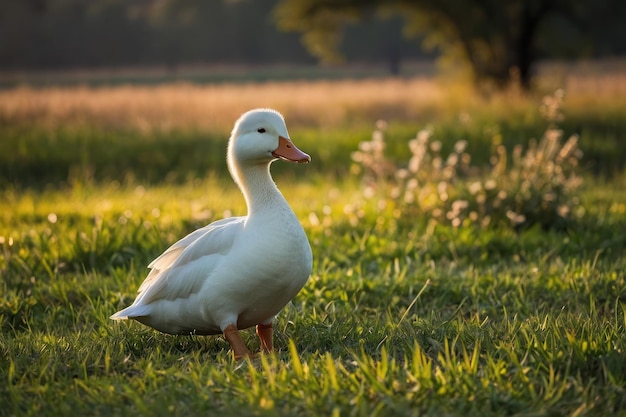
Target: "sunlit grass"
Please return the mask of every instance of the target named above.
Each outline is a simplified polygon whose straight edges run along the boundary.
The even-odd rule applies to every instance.
[[[534,229],[519,236],[507,229],[476,232],[469,228],[454,228],[441,224],[430,230],[427,219],[400,219],[373,210],[353,182],[335,183],[331,188],[290,181],[278,182],[303,223],[316,252],[312,279],[276,322],[278,354],[248,363],[231,363],[227,343],[219,337],[177,337],[159,334],[139,324],[109,322],[108,315],[130,302],[146,271],[145,264],[179,236],[212,219],[244,212],[243,201],[231,183],[211,178],[179,186],[140,186],[78,187],[65,191],[15,193],[2,202],[3,298],[0,306],[3,379],[8,382],[0,393],[6,412],[18,415],[56,415],[67,412],[112,414],[225,412],[239,415],[333,413],[363,415],[469,413],[574,413],[578,409],[596,415],[624,409],[625,312],[624,237],[612,233],[624,228],[625,200],[605,187],[604,194],[590,188],[588,198],[590,236],[583,226],[568,235]],[[253,349],[259,344],[251,331],[243,335]],[[346,209],[360,204],[361,214]]]
[[[467,102],[485,103],[485,108],[438,101],[438,92],[423,101],[396,101],[400,85],[421,86],[394,80],[380,87],[397,91],[377,103],[374,84],[354,82],[324,90],[323,83],[310,85],[326,98],[311,95],[311,111],[304,102],[288,101],[310,87],[295,83],[291,92],[275,85],[229,87],[231,93],[250,90],[241,104],[224,92],[223,106],[201,120],[203,95],[213,91],[181,86],[146,88],[42,90],[4,92],[1,98],[5,148],[17,153],[0,155],[11,165],[16,181],[3,180],[0,206],[0,415],[334,415],[378,416],[399,415],[622,415],[626,410],[626,234],[626,198],[623,175],[596,178],[584,169],[585,183],[575,191],[585,212],[567,231],[544,231],[535,226],[519,233],[508,227],[451,226],[448,222],[402,210],[389,197],[365,198],[359,177],[350,175],[351,155],[361,141],[369,139],[377,119],[387,117],[388,156],[398,162],[408,157],[406,140],[429,124],[446,152],[463,139],[474,156],[488,149],[495,134],[506,144],[524,143],[544,132],[535,119],[537,101],[521,97],[507,109],[495,109],[503,104],[474,97]],[[311,280],[275,321],[277,353],[251,361],[233,362],[223,337],[165,336],[137,323],[114,323],[107,317],[131,302],[147,271],[146,265],[177,239],[212,220],[245,213],[244,199],[227,175],[224,163],[225,141],[239,106],[254,106],[254,94],[274,93],[263,105],[283,105],[294,141],[315,159],[310,166],[274,163],[275,179],[304,226],[315,254]],[[612,158],[615,149],[602,141],[620,136],[623,126],[615,116],[622,103],[607,93],[608,118],[581,134],[580,148],[586,153],[585,143],[597,143],[600,158]],[[252,350],[260,348],[252,330],[242,334]],[[566,110],[564,131],[582,121]],[[140,114],[148,115],[146,131],[133,121]],[[9,103],[12,94],[27,94],[21,103]],[[335,113],[333,107],[354,106],[350,111]],[[187,93],[191,102],[188,116],[183,111]],[[431,84],[445,96],[458,94]],[[337,101],[327,99],[336,90]]]

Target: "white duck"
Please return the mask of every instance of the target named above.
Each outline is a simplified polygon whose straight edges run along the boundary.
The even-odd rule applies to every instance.
[[[301,225],[285,199],[272,180],[269,168],[271,163],[278,158],[295,162],[310,162],[310,157],[298,149],[290,140],[283,117],[278,112],[268,109],[256,109],[243,114],[236,122],[229,141],[227,161],[230,173],[244,195],[248,210],[248,216],[222,219],[195,231],[175,243],[149,265],[150,272],[138,291],[138,295],[132,305],[112,315],[111,319],[134,319],[159,331],[172,334],[192,334],[209,335],[222,333],[231,346],[235,359],[251,355],[237,330],[256,326],[263,351],[272,351],[272,323],[275,316],[302,288],[310,275],[312,264],[311,248]]]

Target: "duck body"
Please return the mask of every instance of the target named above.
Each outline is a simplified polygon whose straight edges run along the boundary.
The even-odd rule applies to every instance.
[[[210,335],[223,333],[231,344],[236,358],[250,355],[239,336],[238,330],[256,326],[264,349],[271,350],[271,322],[280,311],[300,291],[307,281],[312,269],[312,252],[305,233],[296,216],[272,180],[269,170],[270,163],[278,158],[298,162],[308,162],[310,157],[297,149],[289,139],[282,117],[275,111],[264,109],[247,112],[236,122],[229,144],[228,159],[230,172],[244,195],[249,215],[219,220],[193,232],[175,243],[148,266],[151,270],[139,289],[139,293],[132,305],[114,314],[111,319],[134,319],[159,331],[172,334],[189,334]]]

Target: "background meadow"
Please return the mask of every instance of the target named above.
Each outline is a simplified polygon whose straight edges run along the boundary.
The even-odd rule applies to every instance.
[[[626,178],[624,174],[626,121],[626,79],[621,71],[552,69],[539,78],[538,93],[526,95],[512,91],[481,97],[464,85],[431,78],[396,78],[199,85],[178,83],[149,86],[111,86],[17,87],[0,91],[0,415],[193,415],[219,413],[242,415],[577,415],[626,415],[626,264]],[[259,106],[276,108],[285,115],[292,140],[314,159],[308,166],[277,163],[272,166],[273,176],[303,224],[314,249],[314,268],[309,283],[276,320],[276,354],[251,361],[232,362],[223,338],[165,336],[137,323],[113,323],[107,317],[132,301],[150,261],[181,236],[215,219],[245,213],[245,203],[226,172],[225,145],[234,120],[244,111]],[[582,151],[572,172],[583,181],[566,189],[559,181],[542,180],[530,209],[553,209],[548,195],[562,196],[570,211],[559,222],[515,225],[504,213],[500,221],[482,222],[488,213],[446,216],[434,210],[452,210],[455,201],[474,201],[464,188],[509,174],[512,164],[495,173],[499,148],[511,162],[516,144],[526,150],[552,130],[558,131],[558,151],[571,135],[577,135],[576,149]],[[419,189],[433,189],[418,199],[437,203],[415,206],[393,190],[414,157],[408,143],[426,129],[430,136],[428,156],[416,176]],[[437,178],[434,141],[444,161],[463,140],[471,169]],[[355,151],[372,151],[373,131],[383,135],[381,158],[387,174],[370,177],[377,165],[360,160]],[[561,88],[565,93],[557,118],[546,118],[544,97]],[[259,346],[251,331],[242,332],[251,349]],[[515,189],[503,182],[496,191],[515,196]],[[565,166],[557,154],[550,162],[558,169]]]

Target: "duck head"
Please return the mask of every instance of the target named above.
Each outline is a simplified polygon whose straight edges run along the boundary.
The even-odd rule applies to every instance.
[[[242,164],[251,165],[268,164],[277,159],[300,163],[307,163],[311,160],[310,156],[298,149],[291,141],[282,115],[276,111],[269,109],[256,109],[245,113],[238,119],[231,134],[228,151],[228,161],[231,172]]]

